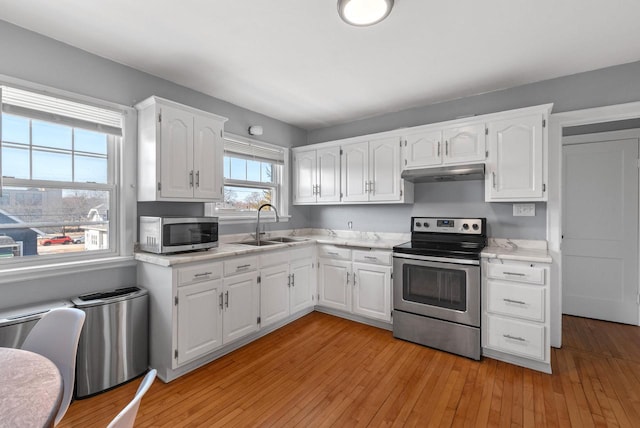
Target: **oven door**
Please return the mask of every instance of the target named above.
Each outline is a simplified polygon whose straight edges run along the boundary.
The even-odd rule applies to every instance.
[[[472,326],[480,327],[480,265],[462,264],[446,261],[450,259],[437,258],[439,261],[429,260],[429,257],[400,254],[394,254],[393,263],[393,287],[394,309],[411,313]]]

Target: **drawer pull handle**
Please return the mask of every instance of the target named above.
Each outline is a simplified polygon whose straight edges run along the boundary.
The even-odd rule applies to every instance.
[[[508,334],[504,334],[503,336],[504,338],[518,341],[522,342],[526,342],[525,338],[519,337],[512,336]]]
[[[526,302],[514,300],[506,298],[504,298],[503,301],[507,303],[510,303],[522,305],[526,305]]]
[[[227,290],[225,293],[225,307],[228,308],[229,306],[229,293]]]
[[[350,274],[351,273],[347,272],[346,277],[346,282],[347,286],[349,284],[349,280]]]
[[[327,254],[336,256],[340,256],[339,255],[337,252],[327,252]]]
[[[194,275],[194,277],[198,278],[199,277],[208,276],[212,274],[212,272],[205,272],[203,273],[199,273]]]
[[[291,287],[291,274],[289,274],[288,277],[288,287]]]
[[[295,287],[295,274],[291,274],[291,286],[294,287]]]
[[[378,260],[377,257],[371,256],[364,256],[364,258],[368,260],[372,260],[376,261]]]
[[[249,268],[252,265],[248,264],[244,264],[246,265],[241,265],[237,266],[236,270],[240,270]]]
[[[504,271],[506,272],[502,272],[506,275],[518,276],[522,277],[527,276],[523,273],[519,273],[511,272]]]
[[[222,311],[223,309],[223,293],[220,293],[219,298],[219,306]]]

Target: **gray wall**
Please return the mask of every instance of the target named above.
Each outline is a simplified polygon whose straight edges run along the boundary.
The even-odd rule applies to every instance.
[[[503,90],[406,110],[308,132],[308,144],[333,140],[454,119],[463,116],[484,114],[554,102],[553,113],[636,101],[640,100],[640,62],[627,64],[554,79]],[[513,217],[511,203],[483,203],[481,184],[474,182],[417,184],[415,190],[415,204],[411,207],[384,206],[366,207],[340,206],[315,208],[309,215],[313,227],[345,229],[348,219],[356,219],[353,226],[355,230],[392,231],[408,231],[410,215],[482,216],[487,217],[489,236],[528,239],[546,239],[546,203],[536,203],[536,217]],[[622,126],[637,127],[639,121],[629,121],[623,124],[613,124],[609,127],[588,127],[574,131],[579,133],[618,129]]]
[[[112,102],[130,106],[152,95],[156,95],[230,118],[224,130],[246,136],[249,125],[261,124],[264,128],[263,140],[275,144],[290,147],[302,144],[306,141],[306,131],[265,116],[100,57],[15,26],[4,21],[0,22],[0,74]],[[0,285],[0,308],[41,300],[70,297],[87,292],[135,284],[135,267],[97,271],[87,274],[58,276],[40,280]],[[186,214],[202,215],[203,204],[172,204],[147,203],[139,205],[140,214]],[[308,209],[295,207],[291,210],[294,217],[294,222],[266,226],[270,229],[305,226]],[[232,233],[246,230],[245,225],[221,227],[221,233]]]

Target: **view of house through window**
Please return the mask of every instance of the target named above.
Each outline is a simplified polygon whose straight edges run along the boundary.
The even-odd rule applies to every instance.
[[[21,108],[15,113],[5,105],[1,120],[2,139],[1,154],[2,193],[0,197],[0,258],[39,256],[64,253],[78,253],[100,250],[109,250],[112,245],[111,230],[115,188],[113,166],[116,140],[121,137],[82,126],[73,126],[73,120],[59,121],[47,120],[47,114],[37,111],[30,116],[31,109]]]

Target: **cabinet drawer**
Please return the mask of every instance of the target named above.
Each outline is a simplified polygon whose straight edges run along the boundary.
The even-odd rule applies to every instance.
[[[257,257],[253,256],[254,257],[245,257],[229,259],[224,261],[224,275],[225,277],[237,274],[257,270]]]
[[[489,312],[511,316],[541,322],[545,321],[545,287],[532,286],[521,284],[512,284],[504,282],[487,280],[487,309]]]
[[[351,249],[327,245],[319,246],[319,257],[344,260],[351,260]]]
[[[178,286],[185,285],[222,277],[222,265],[219,263],[212,263],[210,264],[200,264],[193,266],[185,267],[177,269],[178,282]]]
[[[373,250],[369,251],[363,250],[353,250],[353,262],[372,263],[374,264],[390,266],[392,261],[392,257],[391,252],[385,251],[381,251]]]
[[[525,265],[505,264],[487,263],[487,277],[496,279],[500,279],[537,284],[545,284],[545,269],[540,267],[533,267]]]
[[[516,355],[543,361],[545,360],[545,327],[537,324],[507,319],[490,315],[487,315],[487,341],[486,345],[491,348]]]
[[[259,264],[261,268],[267,267],[289,262],[289,251],[285,250],[281,250],[279,251],[267,251],[259,255]]]

